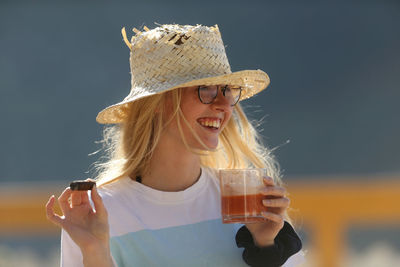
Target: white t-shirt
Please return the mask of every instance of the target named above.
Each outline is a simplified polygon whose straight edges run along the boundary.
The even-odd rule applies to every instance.
[[[156,190],[132,180],[128,177],[122,178],[110,184],[104,185],[98,189],[109,215],[111,253],[116,266],[122,266],[247,266],[241,257],[243,249],[236,246],[235,235],[241,224],[222,224],[220,201],[220,191],[217,177],[214,170],[203,168],[200,178],[195,184],[183,191],[177,192],[166,192]],[[65,231],[62,231],[61,260],[61,266],[69,267],[83,266],[81,251]],[[297,266],[293,263],[303,259],[301,255],[296,254],[288,260],[284,266]]]

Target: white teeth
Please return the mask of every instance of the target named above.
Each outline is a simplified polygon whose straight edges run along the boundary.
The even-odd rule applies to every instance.
[[[219,129],[217,128],[221,128],[220,127],[221,122],[218,120],[203,120],[205,121],[200,121],[200,124],[207,127],[213,127]]]

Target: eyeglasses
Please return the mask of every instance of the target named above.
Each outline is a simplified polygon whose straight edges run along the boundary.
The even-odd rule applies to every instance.
[[[200,100],[203,104],[209,104],[213,103],[216,98],[218,94],[219,88],[220,88],[224,96],[228,101],[231,106],[232,106],[236,105],[240,98],[242,89],[241,87],[237,87],[226,85],[222,86],[218,85],[214,85],[210,86],[199,86],[198,89],[198,96]]]

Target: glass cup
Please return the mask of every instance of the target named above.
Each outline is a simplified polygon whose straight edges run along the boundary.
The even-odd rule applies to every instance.
[[[262,177],[266,175],[266,169],[257,168],[259,169],[220,169],[219,174],[221,193],[221,210],[223,223],[248,223],[264,221],[267,220],[261,214],[261,212],[266,210],[266,208],[261,201],[266,198],[261,192],[265,187]]]

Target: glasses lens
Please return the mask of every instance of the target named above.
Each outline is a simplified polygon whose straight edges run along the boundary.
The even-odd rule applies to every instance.
[[[226,86],[224,92],[225,97],[227,98],[231,106],[235,105],[239,100],[241,95],[241,87]]]
[[[205,104],[209,104],[213,102],[217,96],[219,86],[199,86],[198,89],[198,94],[201,102]],[[231,86],[225,85],[227,86],[221,87],[221,90],[224,96],[228,101],[231,106],[233,106],[239,101],[241,94],[241,87],[237,87]]]
[[[216,86],[199,86],[198,90],[199,94],[199,97],[202,103],[207,104],[211,104],[216,97],[218,92],[218,87]]]

